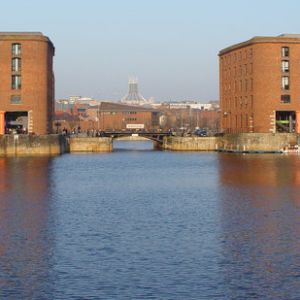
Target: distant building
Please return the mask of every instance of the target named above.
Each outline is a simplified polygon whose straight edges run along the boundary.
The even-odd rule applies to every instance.
[[[172,101],[174,102],[169,101],[171,102],[166,102],[153,104],[153,106],[158,107],[162,105],[167,106],[169,106],[170,109],[186,109],[190,108],[190,109],[209,110],[215,110],[219,109],[219,106],[217,102],[203,103],[201,103],[197,101]]]
[[[129,79],[128,86],[128,94],[124,97],[121,99],[121,103],[131,105],[144,105],[150,102],[147,100],[139,93],[138,88],[138,80],[136,79]]]
[[[69,96],[67,100],[70,102],[68,103],[73,103],[81,99],[83,97],[76,95],[71,95],[73,96]]]
[[[71,103],[68,99],[60,99],[55,101],[55,113],[62,112],[71,112],[74,106],[74,102]]]
[[[84,103],[78,101],[71,103],[67,100],[56,100],[56,106],[55,117],[56,121],[55,124],[61,124],[56,129],[59,133],[65,126],[69,131],[80,126],[82,131],[95,130],[115,130],[140,129],[148,130],[148,131],[159,128],[159,118],[160,112],[152,108],[148,108],[141,106],[131,106],[114,102],[98,102],[95,106],[93,101],[90,103]]]
[[[151,108],[147,108],[140,106],[132,106],[121,104],[109,102],[101,102],[98,113],[99,129],[104,130],[115,130],[138,129],[142,129],[149,130],[158,129],[159,125],[159,111]]]
[[[169,103],[163,103],[155,108],[161,112],[161,118],[164,122],[161,122],[161,129],[166,130],[171,129],[175,131],[182,130],[192,132],[198,128],[205,128],[213,132],[219,132],[219,124],[220,114],[219,109],[209,106],[207,107],[211,109],[205,109],[205,106],[202,105],[197,108],[193,108],[185,103],[181,103],[180,105],[173,105]]]
[[[300,56],[300,35],[286,34],[275,37],[255,37],[247,41],[229,47],[220,51],[219,55],[220,59],[220,85],[221,125],[224,132],[232,133],[245,132],[270,133],[281,132],[295,132],[300,133],[300,70],[299,66]]]
[[[38,32],[0,32],[0,100],[0,134],[13,132],[43,134],[51,133],[52,129],[52,117],[54,113],[54,84],[53,65],[54,47],[49,38]]]

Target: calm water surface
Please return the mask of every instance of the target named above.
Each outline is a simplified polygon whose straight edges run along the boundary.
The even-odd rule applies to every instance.
[[[105,154],[66,155],[52,158],[0,158],[0,299],[300,299],[300,156],[268,155],[242,155],[207,153],[184,153],[152,151],[149,142],[132,143],[116,142],[116,152]]]

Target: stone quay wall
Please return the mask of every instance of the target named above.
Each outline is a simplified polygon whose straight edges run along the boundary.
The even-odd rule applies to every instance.
[[[218,150],[224,151],[243,152],[281,152],[285,150],[295,146],[299,144],[299,135],[292,133],[241,133],[239,134],[227,134],[220,138],[218,145]]]
[[[28,156],[51,155],[58,155],[68,151],[68,144],[66,140],[63,136],[57,135],[2,135],[0,138],[0,156]]]
[[[300,135],[293,134],[242,133],[240,134],[228,134],[218,137],[165,137],[162,146],[157,143],[157,147],[164,150],[177,151],[214,151],[237,152],[280,152],[291,149],[300,150]],[[59,155],[64,153],[89,152],[109,152],[113,151],[113,143],[112,138],[100,137],[91,138],[85,137],[67,137],[60,135],[2,135],[0,138],[0,156],[28,156],[51,155]]]
[[[214,151],[216,150],[218,146],[219,138],[217,137],[177,137],[173,136],[171,137],[164,137],[162,148],[163,150],[182,151]]]
[[[163,142],[162,149],[176,151],[214,151],[237,152],[281,152],[297,145],[300,145],[300,135],[286,133],[288,134],[280,133],[276,134],[268,133],[242,133],[238,134],[228,134],[218,137],[165,137]]]
[[[68,139],[69,143],[69,148],[71,153],[76,152],[112,152],[113,148],[112,138],[106,137],[91,137],[93,138],[85,137],[71,137]]]
[[[59,155],[64,153],[81,152],[112,152],[112,138],[102,138],[70,137],[54,134],[52,135],[4,135],[0,136],[0,156],[28,156],[51,155]]]

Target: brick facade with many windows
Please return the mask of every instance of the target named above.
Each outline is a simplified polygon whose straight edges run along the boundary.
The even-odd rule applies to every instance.
[[[51,133],[52,129],[52,119],[54,111],[54,84],[53,65],[54,47],[51,41],[41,33],[26,33],[0,32],[0,134],[9,133],[25,133],[44,134]]]
[[[220,51],[219,55],[220,59],[220,90],[221,124],[222,128],[225,133],[255,132],[259,133],[292,132],[300,132],[300,35],[292,35],[286,34],[276,37],[255,37],[245,42],[234,45]]]

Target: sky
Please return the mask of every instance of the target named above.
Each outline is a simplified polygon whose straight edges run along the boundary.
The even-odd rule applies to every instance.
[[[299,18],[300,0],[209,0],[52,0],[1,0],[0,31],[39,31],[50,38],[56,49],[54,60],[56,99],[65,98],[72,95],[78,95],[105,100],[120,100],[128,92],[128,78],[133,77],[138,78],[140,93],[146,98],[152,97],[157,101],[196,100],[205,103],[211,100],[218,100],[219,94],[218,52],[227,46],[247,40],[255,36],[276,36],[283,33],[300,33],[300,23]]]

